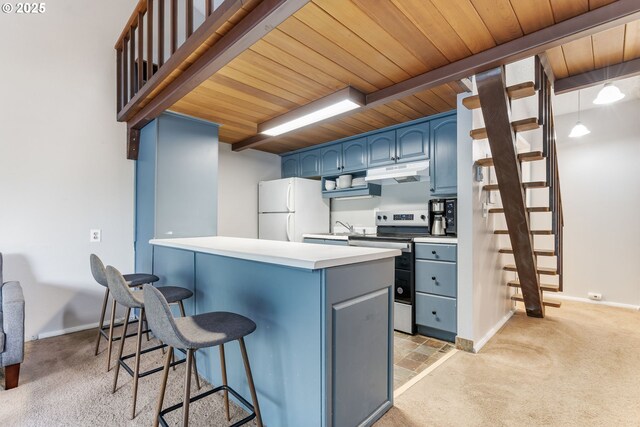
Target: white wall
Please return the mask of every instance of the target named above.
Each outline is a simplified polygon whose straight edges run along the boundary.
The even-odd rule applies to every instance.
[[[640,306],[640,166],[640,101],[634,100],[581,112],[581,120],[592,132],[588,135],[575,139],[567,136],[577,120],[577,113],[556,117],[556,125],[558,158],[565,223],[564,236],[564,295],[586,299],[588,292],[602,293],[604,301],[608,302]]]
[[[41,15],[1,15],[0,28],[2,67],[0,78],[0,250],[5,254],[5,280],[21,280],[26,300],[26,334],[29,338],[97,321],[103,289],[93,281],[89,268],[89,253],[96,252],[107,262],[127,271],[133,269],[133,163],[125,157],[126,127],[115,120],[115,57],[113,46],[137,0],[116,0],[86,3],[70,0],[58,0],[47,4],[47,12]],[[90,228],[102,228],[102,243],[89,243]]]
[[[277,155],[255,150],[247,150],[239,152],[232,152],[231,145],[219,142],[218,195],[218,235],[223,236],[257,238],[258,234],[258,182],[264,180],[280,179],[281,175],[281,158]]]

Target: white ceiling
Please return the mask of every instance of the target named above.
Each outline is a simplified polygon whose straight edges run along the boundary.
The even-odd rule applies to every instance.
[[[554,96],[553,105],[554,114],[555,116],[578,112],[578,91],[574,91],[568,93]],[[627,102],[636,99],[640,99],[640,76],[636,76],[612,82],[627,96],[617,103]],[[580,90],[580,105],[582,111],[594,108],[601,108],[604,106],[593,104],[593,101],[604,84],[595,86]]]

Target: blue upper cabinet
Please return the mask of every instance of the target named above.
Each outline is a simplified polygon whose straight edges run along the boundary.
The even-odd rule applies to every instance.
[[[457,126],[456,115],[431,120],[431,141],[432,149],[430,169],[430,193],[433,195],[452,195],[457,193]]]
[[[360,138],[355,140],[349,141],[342,144],[343,172],[350,172],[358,170],[366,169],[368,165],[367,158],[367,138]]]
[[[321,149],[321,160],[320,158],[321,175],[336,175],[342,173],[342,144],[336,144],[325,147]]]
[[[430,148],[430,121],[421,123],[397,129],[396,142],[397,162],[408,162],[412,161],[425,160],[429,158]]]
[[[313,177],[320,176],[320,169],[321,149],[317,149],[299,153],[299,159],[300,177]]]
[[[282,157],[281,163],[282,167],[282,178],[295,177],[299,177],[299,154],[293,154],[291,155],[287,155]]]
[[[392,130],[371,135],[367,137],[368,165],[370,167],[378,167],[396,163],[396,131]]]

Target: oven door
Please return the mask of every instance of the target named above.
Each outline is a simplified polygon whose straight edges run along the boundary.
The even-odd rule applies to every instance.
[[[413,274],[411,271],[401,270],[396,269],[395,272],[394,300],[397,302],[401,302],[407,304],[413,304]]]

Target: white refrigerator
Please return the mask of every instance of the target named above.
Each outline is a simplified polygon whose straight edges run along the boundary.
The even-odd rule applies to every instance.
[[[330,218],[329,199],[322,199],[321,181],[299,178],[287,178],[275,180],[259,182],[259,201],[258,205],[259,227],[259,239],[302,242],[302,235],[308,233],[328,233],[330,228]]]

